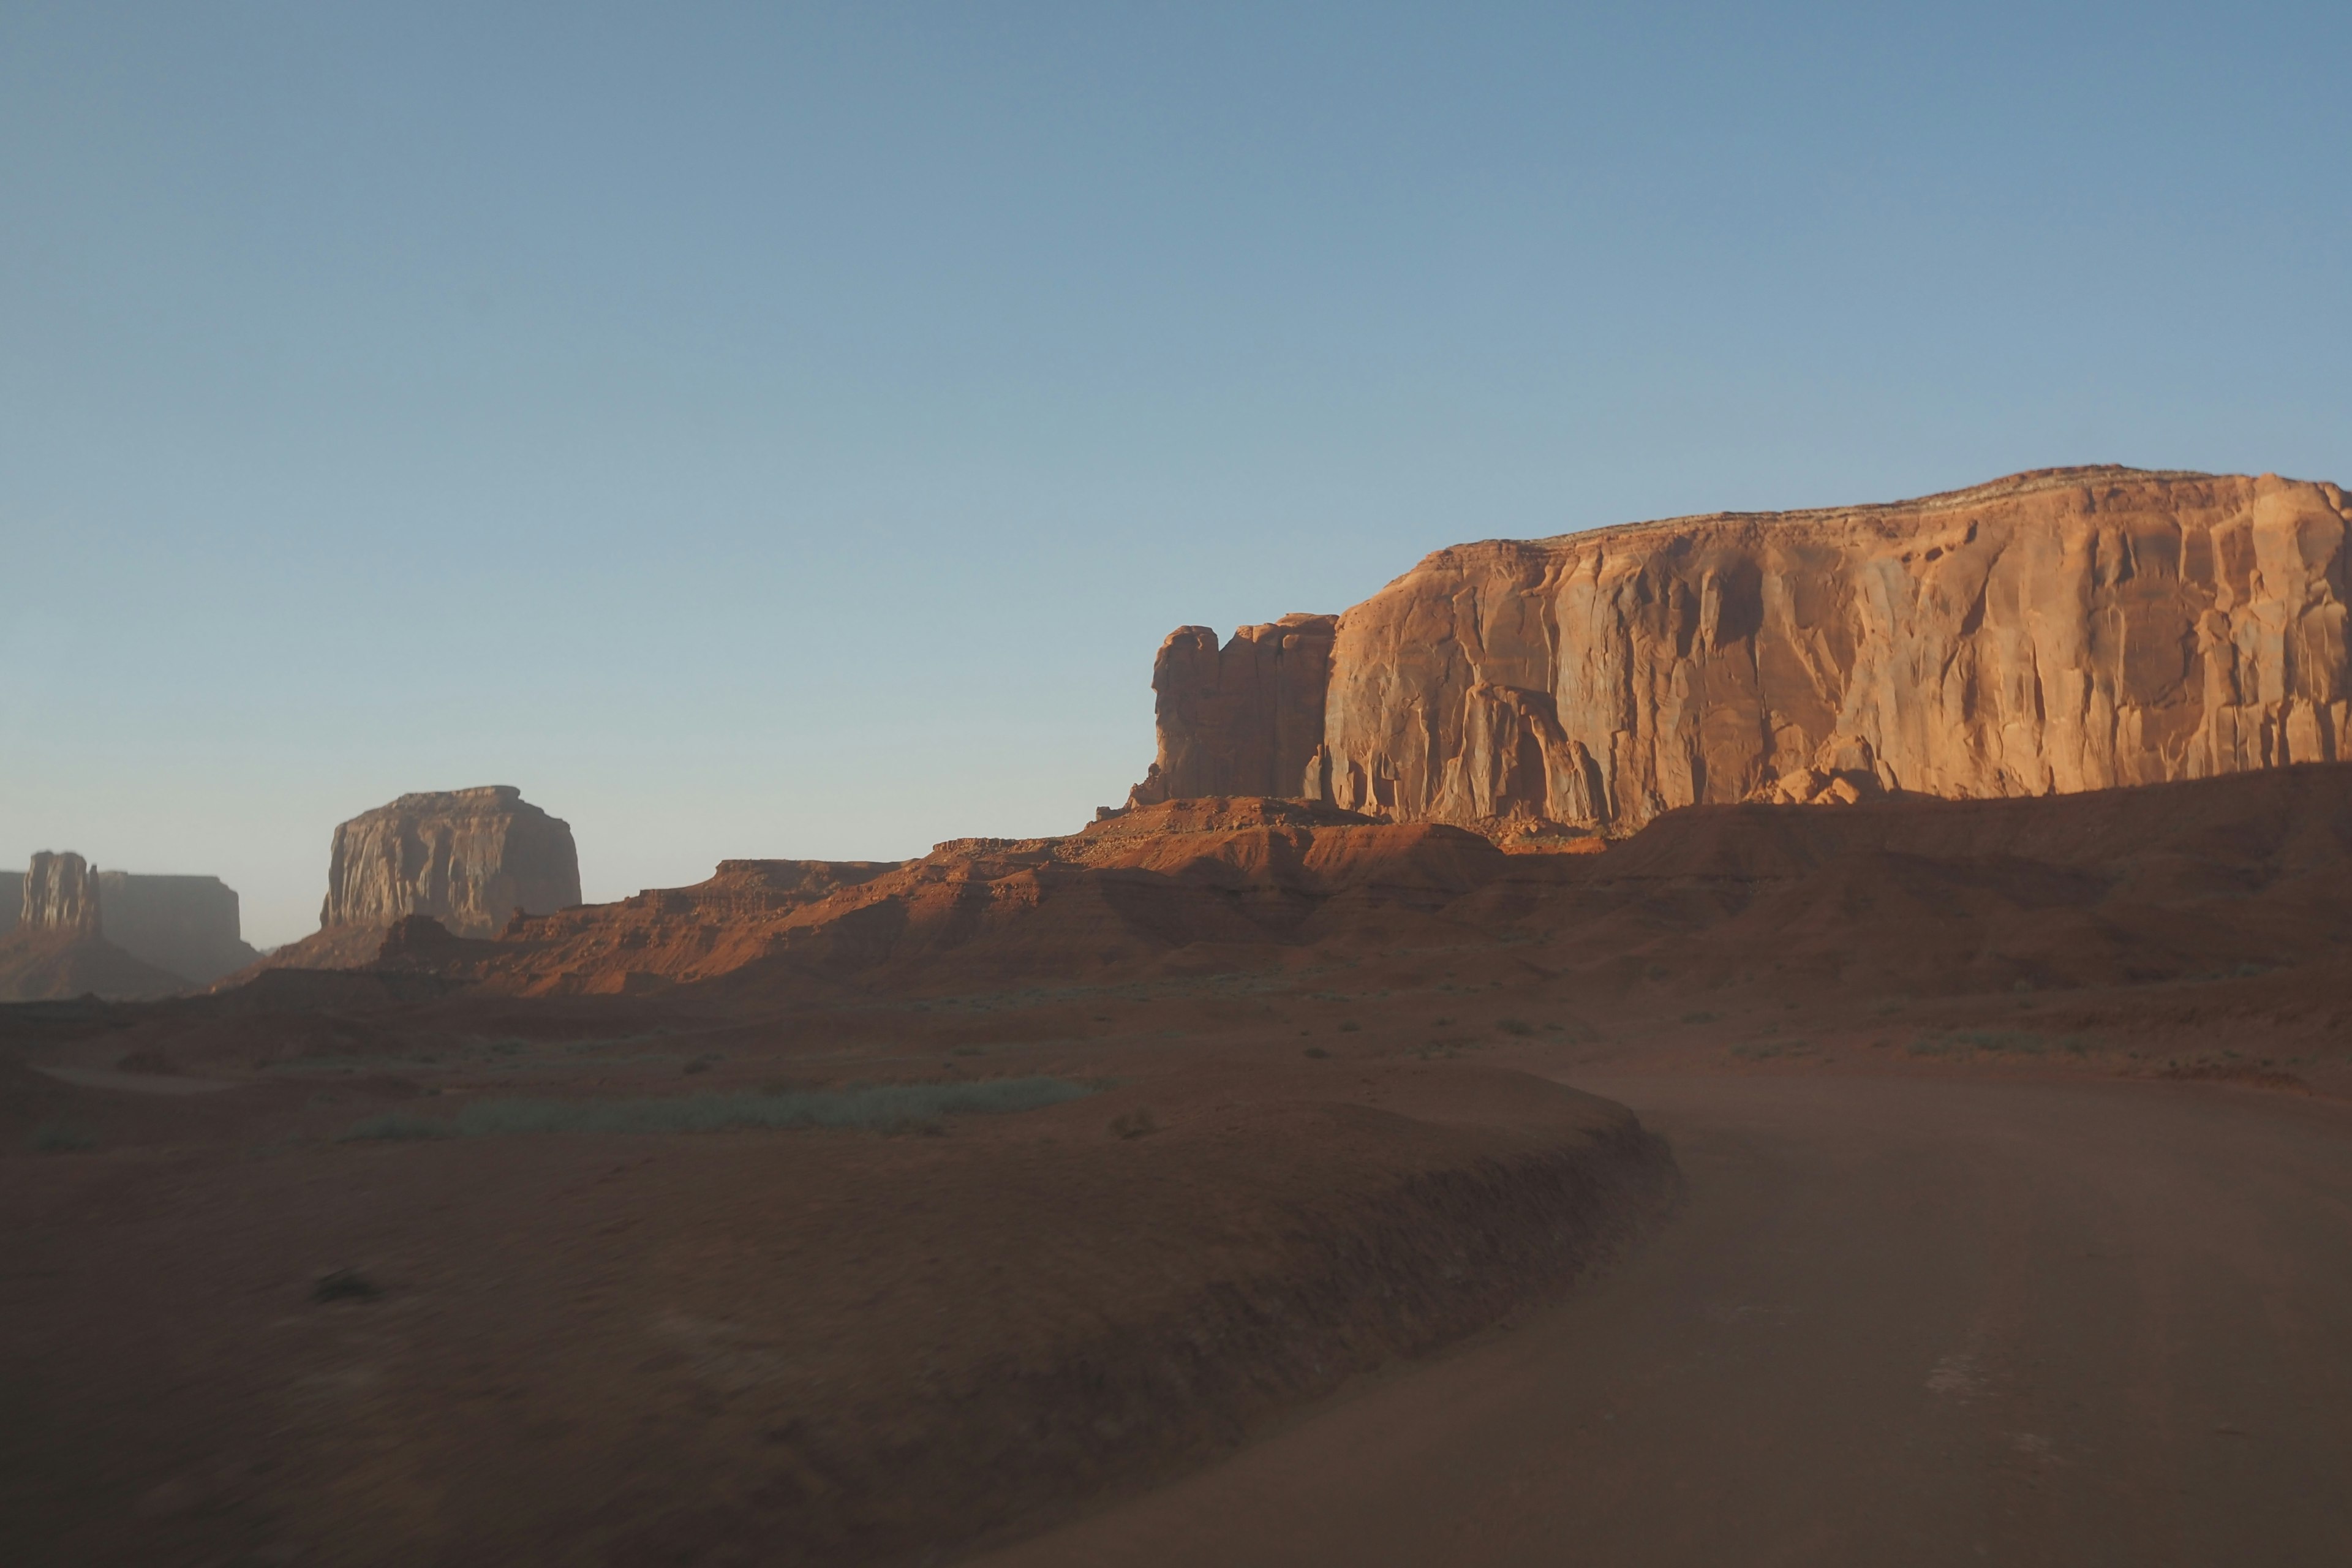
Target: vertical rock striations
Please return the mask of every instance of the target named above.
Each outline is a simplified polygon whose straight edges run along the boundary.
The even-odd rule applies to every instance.
[[[45,851],[34,854],[24,879],[19,921],[23,928],[98,936],[102,931],[100,880],[82,856],[74,852],[55,853]]]
[[[1144,780],[1130,792],[1130,805],[1155,804],[1171,799],[1227,795],[1297,796],[1307,792],[1307,772],[1322,742],[1336,616],[1293,614],[1271,624],[1241,627],[1221,650],[1211,628],[1181,626],[1162,643],[1153,670],[1160,753]]]
[[[499,931],[516,912],[547,913],[581,902],[577,852],[568,824],[525,802],[512,785],[408,795],[338,826],[334,836],[321,927],[357,926],[383,929],[410,915],[428,915],[459,936],[488,936]]]
[[[1323,692],[1310,690],[1303,660],[1284,699],[1290,711],[1321,710],[1320,741],[1296,791],[1353,809],[1499,829],[1546,821],[1626,831],[1671,808],[1697,802],[1847,800],[1894,788],[1958,798],[2041,795],[2206,776],[2352,754],[2346,494],[2334,484],[2103,468],[2041,471],[1910,502],[1810,511],[1691,517],[1531,542],[1491,542],[1442,550],[1337,620]],[[1171,701],[1169,674],[1202,669],[1205,637],[1188,627],[1163,647],[1159,672],[1161,763],[1141,788],[1194,794],[1192,781],[1258,767],[1269,747],[1265,724],[1193,696]]]
[[[100,876],[79,853],[35,853],[26,874],[11,879],[21,889],[16,924],[0,932],[0,1001],[51,1000],[93,994],[110,1000],[163,997],[189,988],[184,975],[160,966],[109,940]]]

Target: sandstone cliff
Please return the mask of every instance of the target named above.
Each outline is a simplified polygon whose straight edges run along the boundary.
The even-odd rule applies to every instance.
[[[1130,805],[1150,805],[1178,798],[1221,795],[1297,796],[1322,741],[1336,616],[1287,615],[1274,624],[1241,627],[1221,650],[1210,627],[1186,626],[1171,634],[1160,649],[1153,673],[1159,723],[1159,756],[1130,796]]]
[[[1186,793],[1191,780],[1288,761],[1299,724],[1319,711],[1321,737],[1291,792],[1401,820],[1444,820],[1507,833],[1547,822],[1623,831],[1688,803],[1853,800],[1895,789],[1948,797],[2029,795],[2191,778],[2352,755],[2345,492],[2332,484],[2105,468],[2040,471],[1916,501],[1800,512],[1682,518],[1530,542],[1489,542],[1441,551],[1336,621],[1320,692],[1297,660],[1279,703],[1230,701],[1222,654],[1214,684],[1200,677],[1211,639],[1193,627],[1171,637],[1156,671],[1162,759],[1137,798]]]
[[[80,854],[43,852],[34,854],[23,883],[19,921],[23,927],[97,935],[101,930],[100,891],[98,877]]]
[[[430,915],[458,936],[483,936],[500,930],[516,912],[544,913],[581,902],[576,848],[568,824],[523,801],[513,786],[497,786],[407,795],[339,826],[333,837],[329,889],[321,910],[321,929],[347,925],[383,928],[411,914]]]

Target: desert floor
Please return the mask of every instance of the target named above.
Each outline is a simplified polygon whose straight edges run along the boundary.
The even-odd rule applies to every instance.
[[[2207,1085],[1681,1073],[1665,1077],[1568,1075],[1578,1086],[1622,1101],[1671,1140],[1688,1184],[1685,1209],[1639,1258],[1588,1293],[1426,1364],[1363,1383],[1213,1468],[985,1560],[992,1568],[1063,1563],[2336,1563],[2352,1546],[2352,1106]]]

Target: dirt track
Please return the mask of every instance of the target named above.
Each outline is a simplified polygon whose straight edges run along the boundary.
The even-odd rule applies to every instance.
[[[1596,1290],[1454,1353],[1341,1395],[1217,1468],[983,1561],[992,1568],[1038,1564],[2344,1563],[2352,1551],[2352,1107],[2241,1090],[2148,1085],[1726,1076],[1573,1080],[1627,1104],[1672,1140],[1689,1184],[1687,1207],[1644,1255]]]

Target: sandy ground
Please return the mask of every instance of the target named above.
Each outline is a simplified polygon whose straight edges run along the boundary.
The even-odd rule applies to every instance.
[[[1675,875],[1521,929],[1331,900],[1327,945],[1183,946],[1132,973],[811,996],[722,983],[646,995],[453,994],[403,975],[294,975],[209,1002],[0,1011],[0,1563],[951,1563],[1043,1529],[1003,1563],[2352,1562],[2346,1345],[2352,1311],[2352,957],[2337,861],[2321,857],[2278,899],[2185,904],[2143,938],[2078,910],[2061,930],[2005,903],[1961,919],[1994,871],[2023,899],[2050,877],[1965,858],[1917,900],[1892,871],[1768,900],[1747,876]],[[626,1100],[1037,1074],[1097,1086],[1089,1098],[1023,1114],[861,1131],[349,1142],[364,1119],[449,1116],[484,1098]],[[1631,1266],[1553,1308],[1593,1249],[1575,1243],[1578,1146],[1624,1114],[1559,1093],[1562,1082],[1622,1101],[1673,1142],[1687,1200]],[[376,1294],[320,1295],[347,1268]],[[2139,968],[2175,937],[2200,950]]]
[[[1213,1468],[983,1561],[992,1568],[1079,1564],[2180,1563],[2341,1564],[2352,1555],[2352,1105],[2236,1089],[2172,1084],[1695,1073],[1571,1079],[1628,1105],[1672,1140],[1688,1184],[1686,1208],[1642,1257],[1594,1291],[1424,1366],[1361,1384]]]

